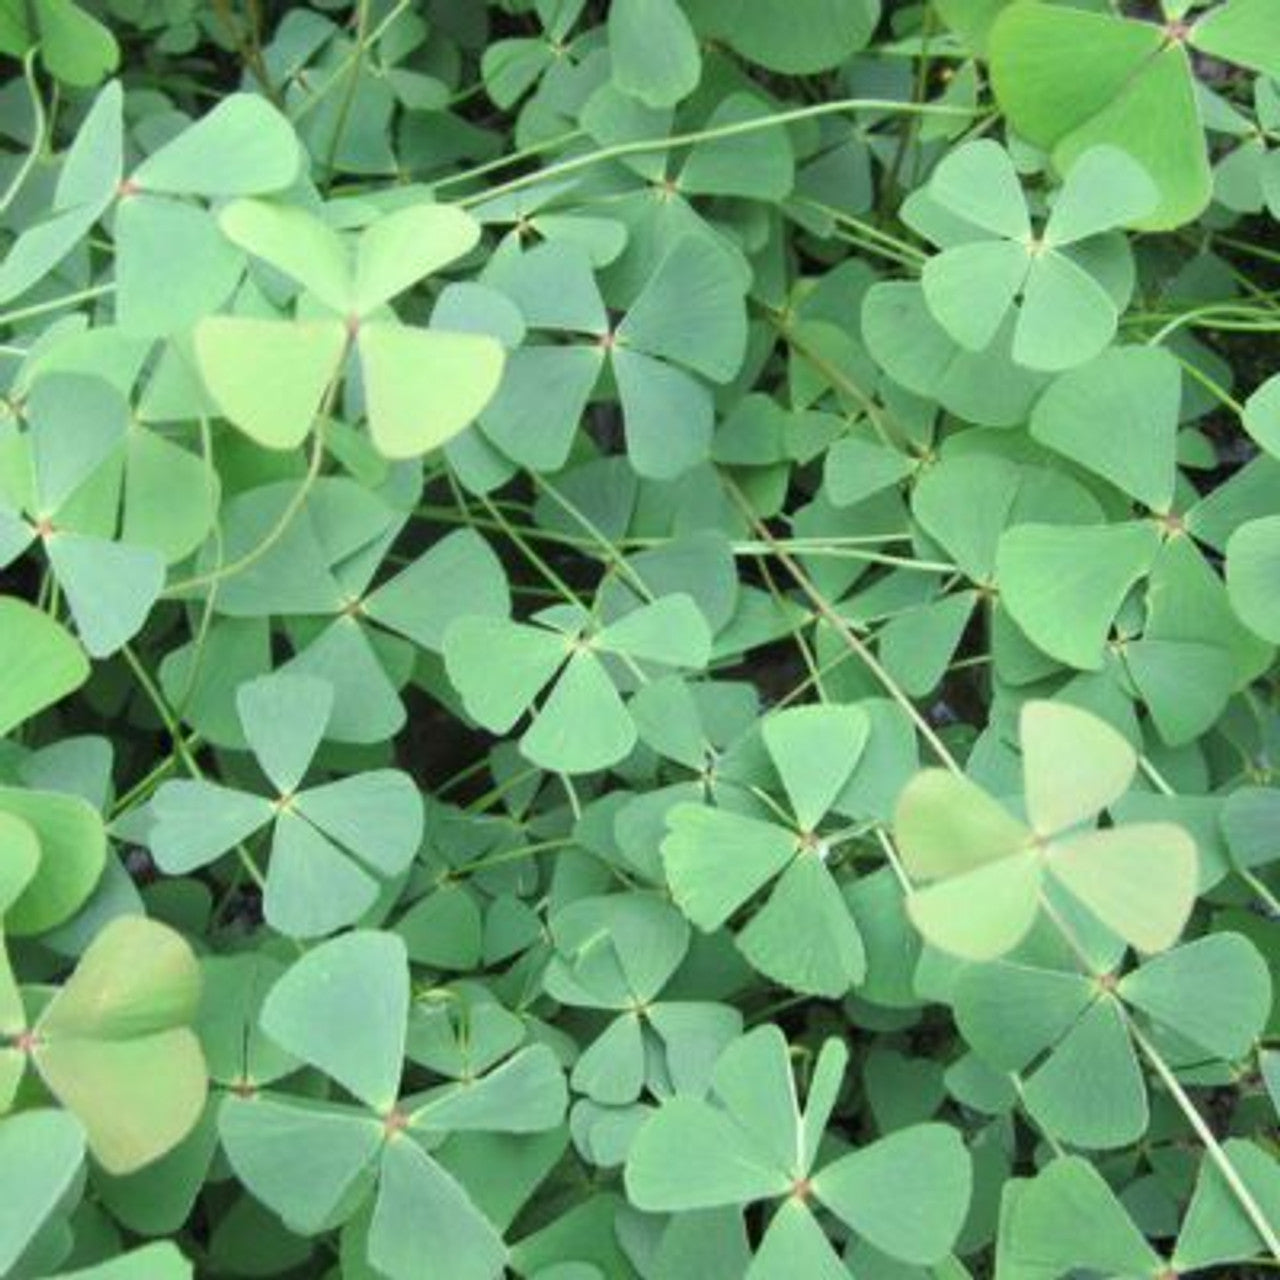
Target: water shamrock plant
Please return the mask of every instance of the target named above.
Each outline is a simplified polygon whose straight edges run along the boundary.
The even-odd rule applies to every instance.
[[[1158,1280],[1261,1277],[1280,1266],[1280,591],[1280,24],[1274,0],[33,0],[0,5],[0,1280]]]
[[[362,393],[373,444],[385,457],[416,457],[445,443],[473,420],[497,389],[503,362],[501,344],[486,335],[419,328],[377,318],[387,303],[423,278],[468,253],[479,239],[479,227],[467,214],[446,205],[412,205],[387,213],[362,231],[353,253],[337,232],[304,209],[247,201],[230,204],[218,219],[223,233],[235,246],[296,280],[325,313],[288,320],[249,315],[205,316],[193,335],[199,368],[208,390],[226,417],[260,444],[281,450],[295,447],[308,435],[352,348],[359,360]]]
[[[914,1125],[830,1161],[821,1158],[824,1131],[841,1086],[848,1053],[837,1040],[826,1041],[814,1062],[805,1105],[800,1107],[783,1037],[775,1027],[762,1027],[740,1038],[717,1059],[709,1081],[711,1098],[681,1095],[664,1102],[638,1132],[626,1165],[626,1187],[636,1207],[652,1211],[711,1210],[765,1200],[781,1202],[745,1275],[757,1280],[793,1274],[797,1264],[813,1276],[839,1275],[844,1269],[812,1214],[811,1201],[828,1210],[885,1256],[906,1264],[933,1265],[946,1258],[964,1220],[972,1178],[968,1157],[953,1131],[942,1125]]]
[[[765,721],[760,734],[792,808],[788,825],[731,809],[679,804],[668,813],[668,834],[662,845],[663,865],[674,899],[691,922],[705,931],[719,928],[766,884],[777,879],[768,900],[736,937],[737,946],[756,970],[782,986],[807,994],[837,997],[850,990],[865,973],[865,953],[859,931],[826,864],[833,854],[832,842],[819,832],[819,825],[848,781],[866,746],[871,726],[859,708],[812,707],[790,709]]]
[[[915,777],[901,793],[895,831],[904,868],[913,877],[930,883],[909,898],[909,912],[925,938],[944,950],[971,960],[994,960],[1012,950],[1026,936],[1042,907],[1051,910],[1055,894],[1064,893],[1126,942],[1144,952],[1162,951],[1178,939],[1192,908],[1199,879],[1196,844],[1184,828],[1174,823],[1122,824],[1098,830],[1086,826],[1128,790],[1138,763],[1135,751],[1114,729],[1067,705],[1033,702],[1023,706],[1020,723],[1026,823],[968,780],[945,770],[926,770]]]
[[[1013,360],[1032,369],[1053,371],[1074,367],[1100,354],[1115,336],[1119,307],[1102,282],[1069,252],[1073,249],[1100,274],[1112,274],[1128,249],[1124,241],[1102,239],[1108,231],[1138,222],[1155,204],[1158,194],[1144,170],[1118,148],[1092,148],[1075,162],[1039,236],[1034,233],[1013,162],[997,143],[981,140],[956,149],[941,162],[904,216],[944,249],[925,265],[921,278],[926,301],[935,318],[964,348],[979,352],[990,346],[1016,298],[1022,299],[1013,328]],[[934,205],[953,220],[945,226],[932,223]]]
[[[396,770],[369,771],[305,789],[301,785],[332,715],[333,691],[329,684],[305,676],[280,674],[245,683],[237,692],[237,706],[247,745],[277,794],[273,800],[199,779],[165,782],[154,795],[149,846],[161,869],[180,875],[208,864],[270,824],[271,859],[263,890],[263,909],[273,928],[292,937],[319,937],[358,920],[378,897],[378,877],[392,877],[406,871],[423,837],[422,800],[408,775]]]

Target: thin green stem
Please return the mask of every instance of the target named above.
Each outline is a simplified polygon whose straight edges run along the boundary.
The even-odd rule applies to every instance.
[[[303,508],[320,473],[325,452],[322,409],[322,415],[314,430],[311,454],[307,471],[276,523],[259,544],[237,560],[213,570],[169,585],[163,597],[172,599],[208,587],[213,587],[243,572],[259,561],[283,538]]]
[[[1258,875],[1251,870],[1233,863],[1233,870],[1263,904],[1269,913],[1273,920],[1280,921],[1280,899]]]
[[[357,44],[343,59],[321,86],[297,108],[293,115],[293,121],[296,125],[324,100],[336,85],[343,84],[352,64],[358,62],[363,56],[365,50]],[[410,6],[411,0],[397,0],[396,4],[368,34],[365,41],[366,46],[374,46],[392,25]]]
[[[1242,417],[1245,411],[1243,404],[1232,396],[1228,391],[1191,361],[1174,354],[1184,371],[1203,387],[1221,403],[1238,417]]]
[[[580,823],[582,818],[582,806],[571,777],[566,774],[559,774],[560,781],[562,782],[575,824]]]
[[[801,591],[848,648],[853,650],[879,683],[907,715],[942,766],[957,774],[962,773],[959,763],[899,685],[792,557],[776,545],[768,528],[758,516],[738,486],[726,478],[725,483],[729,491],[761,538],[775,547],[775,554]]]
[[[1217,232],[1213,238],[1216,242],[1271,263],[1280,263],[1280,253],[1249,241]]]
[[[791,619],[785,594],[776,581],[765,555],[758,555],[756,559],[756,566],[782,616],[788,618],[790,634],[808,674],[808,682],[815,691],[820,702],[828,701],[826,690],[823,684],[823,673],[814,653],[806,639],[804,632],[809,620],[808,616]]]
[[[510,776],[496,785],[483,795],[467,805],[467,812],[473,815],[484,814],[513,790],[539,775],[540,770],[535,767],[531,767]]]
[[[13,176],[0,199],[0,215],[4,214],[25,185],[28,178],[44,152],[48,141],[48,119],[35,71],[35,65],[38,49],[33,47],[23,59],[23,75],[34,116],[31,147]]]
[[[9,326],[56,311],[61,310],[113,294],[117,288],[113,282],[90,287],[4,313],[0,313],[0,326]]]
[[[431,184],[433,191],[438,192],[482,178],[493,172],[535,159],[573,143],[588,136],[582,129],[574,129],[526,147],[519,150],[436,180]]]
[[[957,572],[955,566],[905,557],[888,558],[881,553],[862,552],[861,548],[912,541],[909,533],[885,533],[869,535],[835,535],[807,537],[778,537],[772,546],[750,538],[730,543],[731,552],[740,558],[773,555],[775,546],[811,557],[851,558],[937,572]],[[568,547],[601,560],[599,539],[507,520],[505,524],[465,508],[424,503],[416,507],[416,515],[422,519],[448,522],[503,533],[514,527],[527,539]],[[670,538],[655,536],[633,536],[612,540],[609,544],[616,552],[623,553],[664,546]],[[526,504],[490,499],[498,509],[528,511]]]
[[[489,762],[487,758],[481,758],[464,767],[448,777],[435,787],[435,793],[438,798],[447,794],[484,771],[488,768]]]
[[[902,172],[908,156],[918,140],[922,116],[912,115],[899,135],[892,162],[886,174],[881,189],[882,204],[889,207],[900,195]],[[917,52],[913,90],[913,103],[922,104],[927,93],[931,55],[931,41],[935,33],[935,19],[933,0],[925,0],[920,21],[920,39]]]
[[[332,186],[336,170],[336,161],[347,126],[359,84],[361,67],[370,46],[368,34],[368,0],[357,0],[355,44],[354,57],[344,74],[344,85],[325,159],[325,186],[327,192]]]
[[[914,265],[917,270],[930,256],[919,248],[847,212],[807,197],[791,197],[797,203],[811,208],[829,218],[838,225],[848,228],[871,243],[883,246],[885,250],[892,251],[894,255]]]
[[[243,28],[235,18],[229,0],[212,0],[212,6],[238,54],[266,96],[278,107],[284,104],[278,90],[272,81],[262,53],[258,36],[257,7],[255,0],[250,0],[250,20]]]
[[[768,714],[774,714],[794,704],[812,688],[823,698],[822,680],[857,656],[854,652],[846,648],[810,672],[784,695],[771,705]]]
[[[1163,1056],[1136,1024],[1128,1012],[1124,1011],[1130,1034],[1141,1052],[1158,1076],[1169,1094],[1197,1135],[1211,1159],[1273,1259],[1280,1262],[1280,1237],[1205,1120]]]
[[[570,838],[559,838],[546,840],[501,851],[483,857],[454,870],[451,874],[450,879],[463,878],[491,868],[522,861],[548,852],[552,852],[572,846],[575,842]]]
[[[785,550],[795,550],[809,558],[851,559],[856,561],[889,566],[906,570],[939,574],[956,574],[960,572],[958,566],[947,562],[924,560],[839,545],[825,545],[819,540],[808,546],[792,547],[787,544],[794,540],[778,539],[776,547]],[[763,543],[739,542],[732,547],[735,556],[776,555],[776,549]]]
[[[652,602],[655,598],[653,592],[625,558],[620,550],[579,507],[569,499],[548,479],[536,472],[530,472],[534,483],[582,527],[610,565],[645,602]]]
[[[979,113],[972,109],[931,104],[918,104],[882,99],[838,99],[711,128],[661,137],[616,144],[566,159],[545,169],[518,177],[462,201],[463,206],[480,204],[528,187],[578,173],[601,163],[746,135],[826,116],[871,111],[908,115],[917,114],[971,118]]]
[[[583,608],[582,603],[577,594],[565,581],[538,553],[515,527],[510,524],[497,506],[485,495],[481,495],[480,500],[508,538],[512,541],[526,559],[544,578],[553,587],[562,595],[566,602],[578,608]],[[466,509],[459,494],[459,503]]]
[[[855,402],[869,420],[885,447],[896,452],[901,452],[900,442],[885,411],[872,395],[852,380],[847,374],[810,347],[804,340],[787,325],[782,317],[775,314],[772,318],[779,334],[788,345],[830,383],[833,388]]]
[[[180,718],[184,716],[198,685],[208,636],[213,620],[221,580],[213,582],[205,595],[196,632],[192,642],[194,647],[184,688],[180,697],[175,700],[175,710]],[[206,480],[210,487],[210,492],[217,492],[217,476],[213,453],[212,437],[207,416],[201,414],[199,420],[202,459],[204,464]],[[221,568],[224,558],[224,542],[221,525],[215,518],[210,536],[213,541],[217,566]]]
[[[113,819],[128,811],[136,804],[148,797],[158,785],[173,773],[180,763],[179,752],[175,749],[114,802],[110,812]],[[194,752],[203,745],[204,739],[197,733],[192,733],[183,739],[183,754],[189,758],[194,758]]]
[[[191,777],[197,779],[203,778],[203,772],[190,750],[182,730],[164,696],[130,646],[126,645],[121,652],[135,679],[163,725],[172,743],[173,751]],[[265,891],[266,881],[261,869],[243,844],[236,844],[235,850],[243,868],[260,890]]]

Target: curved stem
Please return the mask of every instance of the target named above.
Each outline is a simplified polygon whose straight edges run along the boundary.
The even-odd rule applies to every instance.
[[[915,705],[867,646],[863,643],[794,559],[779,546],[767,526],[758,516],[743,493],[733,481],[725,477],[724,482],[731,495],[744,512],[760,538],[771,546],[776,557],[817,611],[849,648],[853,650],[880,684],[910,719],[941,765],[957,775],[962,773],[959,763]]]
[[[1280,1263],[1280,1238],[1212,1131],[1164,1058],[1125,1011],[1125,1016],[1131,1036],[1202,1143],[1211,1159],[1274,1260]]]
[[[129,645],[120,650],[126,662],[146,697],[164,726],[173,744],[174,753],[192,778],[203,779],[203,771],[189,750],[187,741],[164,696]],[[265,876],[243,843],[238,843],[234,848],[242,866],[261,892],[266,890]]]
[[[116,286],[113,282],[87,288],[5,313],[0,313],[0,326],[10,326],[19,322],[109,295],[115,292]]]
[[[324,455],[324,434],[322,425],[318,424],[314,432],[312,451],[307,471],[276,524],[261,542],[239,559],[203,574],[170,585],[164,593],[164,598],[173,598],[206,587],[213,586],[244,571],[260,560],[286,533],[304,506],[321,469]]]
[[[756,133],[820,117],[864,111],[873,111],[908,115],[919,114],[971,119],[981,113],[974,109],[936,104],[918,104],[882,99],[839,99],[712,128],[612,145],[564,160],[545,169],[513,179],[462,201],[464,207],[474,206],[527,187],[579,172],[604,162]]]
[[[38,162],[47,144],[48,120],[35,72],[35,61],[38,49],[33,47],[23,59],[23,74],[34,116],[31,147],[13,176],[0,199],[0,216],[5,213],[24,186],[34,167]]]

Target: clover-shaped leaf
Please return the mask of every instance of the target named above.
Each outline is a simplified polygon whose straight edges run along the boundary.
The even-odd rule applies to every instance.
[[[1151,959],[1119,981],[1116,992],[1124,1002],[1160,1027],[1174,1033],[1200,1052],[1227,1062],[1242,1059],[1254,1048],[1270,1016],[1273,994],[1271,976],[1259,949],[1241,934],[1226,932],[1210,934]]]
[[[111,1174],[127,1174],[159,1158],[189,1133],[205,1107],[206,1070],[198,1039],[191,1027],[200,995],[200,971],[187,943],[169,927],[142,917],[124,916],[112,921],[95,937],[74,972],[30,1025],[3,1028],[51,1093],[82,1123],[93,1157]]]
[[[387,302],[466,253],[477,243],[481,229],[471,217],[452,205],[410,204],[367,227],[353,247],[318,217],[294,207],[247,199],[228,206],[219,218],[229,240],[297,281],[329,315],[286,320],[237,315],[206,317],[196,329],[196,352],[206,386],[230,421],[263,446],[279,449],[295,448],[309,434],[351,351],[358,357],[370,433],[377,449],[389,458],[412,458],[441,446],[467,426],[492,398],[500,379],[505,354],[497,341],[487,336],[405,325],[383,315]]]
[[[942,159],[926,190],[930,201],[955,222],[938,231],[928,218],[921,226],[943,249],[925,264],[922,279],[925,298],[934,317],[963,348],[980,352],[992,344],[1014,305],[1020,299],[1013,335],[1012,358],[1031,369],[1052,371],[1071,368],[1097,356],[1115,336],[1118,308],[1105,287],[1069,250],[1115,228],[1134,223],[1154,206],[1157,192],[1140,167],[1117,147],[1095,148],[1082,155],[1072,168],[1041,233],[1034,233],[1019,179],[1006,150],[986,139],[959,148]]]
[[[1123,603],[1132,588],[1151,571],[1161,550],[1159,533],[1153,522],[1132,522],[1090,525],[1023,523],[1006,530],[999,539],[995,575],[1004,607],[1036,647],[1061,663],[1082,670],[1098,670],[1104,665],[1109,634]]]
[[[654,108],[674,105],[694,90],[701,76],[701,62],[697,37],[677,0],[618,0],[609,10],[608,32],[614,79],[617,87]]]
[[[1024,367],[1013,359],[1012,345],[1016,316],[1011,310],[989,347],[974,353],[957,343],[932,314],[919,281],[885,281],[868,290],[862,306],[862,334],[868,350],[890,378],[916,393],[931,398],[968,421],[989,426],[1011,426],[1023,423],[1038,393],[1043,389],[1048,375]]]
[[[42,850],[35,830],[25,821],[8,813],[0,812],[0,847],[4,852],[3,862],[0,862],[0,925],[14,903],[18,901],[35,875],[42,856]]]
[[[129,411],[124,398],[104,379],[76,374],[51,374],[35,382],[26,410],[32,479],[25,517],[0,511],[0,557],[7,562],[38,540],[63,591],[84,647],[92,657],[107,657],[128,642],[143,625],[163,588],[166,560],[155,547],[114,540],[117,523],[114,514],[99,531],[79,532],[83,518],[76,509],[77,495],[127,439]]]
[[[1071,1155],[1055,1159],[1027,1182],[1007,1185],[999,1251],[1001,1266],[1013,1269],[1032,1265],[1039,1275],[1056,1278],[1084,1269],[1101,1274],[1152,1277],[1167,1273],[1166,1263],[1152,1248],[1103,1176],[1086,1160]]]
[[[333,685],[335,697],[330,733],[338,741],[381,742],[408,719],[397,687],[405,678],[393,679],[393,673],[406,668],[411,643],[429,651],[440,651],[447,628],[457,616],[502,617],[510,610],[510,596],[503,567],[486,542],[472,530],[461,529],[436,543],[390,579],[370,587],[387,535],[372,540],[366,554],[347,557],[333,572],[339,595],[325,612],[334,619],[280,670],[327,680]]]
[[[1040,913],[1044,893],[1055,887],[1066,891],[1111,930],[1143,952],[1161,951],[1176,942],[1194,903],[1199,876],[1196,843],[1182,827],[1162,822],[1126,824],[1099,830],[1079,829],[1127,791],[1137,767],[1137,754],[1116,731],[1089,714],[1060,703],[1032,702],[1025,704],[1020,723],[1028,823],[1020,820],[968,779],[940,770],[926,770],[909,783],[900,798],[895,829],[906,871],[927,885],[911,894],[907,909],[925,938],[944,951],[971,960],[992,960],[1012,950],[1025,936]]]
[[[264,195],[288,188],[302,171],[302,151],[290,121],[265,98],[248,92],[229,95],[205,115],[144,159],[123,182],[113,229],[116,244],[117,314],[120,324],[130,333],[161,336],[185,330],[228,300],[244,271],[243,254],[220,233],[217,217],[198,201]]]
[[[508,1057],[528,1040],[529,1028],[521,1017],[505,1008],[487,988],[475,983],[466,982],[450,988],[437,988],[414,1001],[411,1008],[406,1053],[411,1060],[448,1079],[457,1080],[475,1079]]]
[[[424,827],[419,791],[407,775],[392,769],[377,770],[300,790],[301,783],[327,730],[333,707],[333,689],[328,683],[306,676],[277,674],[242,685],[236,697],[241,723],[252,752],[276,791],[274,800],[200,780],[167,782],[156,792],[150,846],[160,866],[179,874],[210,863],[269,824],[272,828],[271,862],[267,874],[263,909],[272,926],[295,937],[320,937],[356,920],[375,901],[381,880],[402,874],[416,854]]]
[[[856,767],[869,738],[868,717],[857,707],[816,706],[785,710],[766,722],[761,734],[795,816],[793,826],[702,804],[677,804],[667,816],[668,833],[662,844],[663,863],[674,899],[693,924],[706,932],[721,928],[736,911],[776,878],[769,900],[736,935],[736,943],[756,970],[793,990],[832,997],[843,995],[865,973],[865,956],[859,931],[826,862],[832,852],[819,827]]]
[[[1264,866],[1280,857],[1280,849],[1273,837],[1274,824],[1280,819],[1280,790],[1268,787],[1243,787],[1228,796],[1222,807],[1219,824],[1234,863],[1246,869]]]
[[[808,75],[836,67],[867,44],[875,28],[879,10],[873,0],[758,0],[749,6],[736,4],[733,0],[716,0],[703,8],[715,36],[724,39],[739,55],[765,69],[790,75]]]
[[[977,1055],[995,1070],[1022,1073],[1021,1096],[1029,1114],[1042,1129],[1075,1146],[1102,1149],[1124,1147],[1138,1139],[1149,1123],[1147,1092],[1129,1030],[1130,1017],[1148,1026],[1160,1043],[1183,1060],[1199,1062],[1208,1057],[1233,1063],[1254,1048],[1265,1026],[1271,1002],[1271,980],[1259,951],[1241,935],[1224,933],[1200,939],[1157,956],[1118,979],[1108,974],[1105,979],[1007,962],[966,966],[959,976],[952,995],[958,1026]]]
[[[697,669],[707,664],[712,639],[704,616],[689,596],[678,593],[661,597],[601,627],[590,629],[587,618],[574,608],[554,608],[535,615],[537,626],[496,618],[465,616],[449,626],[444,638],[445,666],[469,714],[487,729],[499,733],[508,731],[550,685],[520,743],[525,756],[542,768],[570,774],[604,769],[624,759],[635,746],[638,731],[602,659],[610,655],[628,662]]]
[[[1237,1193],[1233,1192],[1217,1162],[1206,1155],[1201,1161],[1195,1188],[1176,1242],[1171,1264],[1180,1273],[1236,1263],[1246,1263],[1265,1253],[1270,1247],[1260,1234],[1257,1224],[1243,1209]],[[1267,1223],[1275,1224],[1280,1203],[1280,1164],[1271,1152],[1258,1143],[1239,1138],[1227,1138],[1221,1149],[1239,1184],[1244,1185]]]
[[[709,138],[693,146],[687,157],[669,179],[672,187],[687,197],[739,196],[759,200],[771,199],[781,202],[790,195],[796,180],[794,154],[786,133],[762,129],[759,133]],[[757,94],[742,92],[726,96],[706,122],[705,131],[727,130],[766,118],[769,108]]]
[[[585,250],[577,244],[549,241],[526,251],[495,255],[485,272],[484,280],[512,300],[535,335],[547,341],[527,342],[510,354],[498,392],[480,416],[479,425],[485,436],[517,463],[538,471],[557,471],[566,463],[591,394],[598,383],[606,352],[598,340],[609,331],[608,315]],[[589,338],[586,343],[556,341],[575,334]]]
[[[1095,1167],[1080,1157],[1061,1156],[1042,1168],[1032,1180],[1008,1185],[1005,1194],[998,1264],[1014,1273],[1030,1266],[1047,1280],[1056,1280],[1082,1272],[1152,1278],[1248,1262],[1267,1248],[1256,1227],[1230,1190],[1217,1161],[1207,1156],[1202,1159],[1194,1190],[1170,1257],[1162,1258],[1146,1239],[1146,1232]],[[1256,1143],[1230,1137],[1221,1144],[1221,1156],[1264,1215],[1272,1220],[1280,1189],[1280,1165]]]
[[[288,630],[296,653],[279,667],[282,672],[324,680],[333,686],[334,706],[327,735],[336,741],[366,744],[385,741],[407,722],[400,692],[412,672],[413,645],[439,650],[448,624],[461,614],[504,615],[510,609],[505,570],[483,537],[467,528],[440,539],[384,580],[379,580],[418,491],[411,464],[405,464],[374,494],[349,477],[327,476],[301,487],[295,482],[268,484],[235,496],[224,505],[221,544],[212,539],[201,565],[215,575],[222,557],[252,556],[253,567],[215,583],[208,596],[217,612],[235,619],[261,619],[281,615],[309,615],[306,622]],[[168,654],[160,672],[162,685],[176,705],[186,704],[194,725],[220,743],[243,746],[231,695],[237,684],[263,672],[269,667],[266,626],[220,628],[216,622],[206,642],[223,657],[216,679],[206,663],[194,662],[202,647],[192,643]],[[263,551],[260,540],[284,520],[288,529]],[[210,726],[210,701],[216,705],[216,723]]]
[[[1182,375],[1177,360],[1162,347],[1122,347],[1110,349],[1095,359],[1058,377],[1034,406],[1029,429],[1035,439],[1109,481],[1156,512],[1167,512],[1173,500],[1177,474],[1177,435],[1182,399]],[[1124,432],[1116,430],[1117,423],[1124,423]]]
[[[1232,534],[1226,548],[1226,580],[1232,606],[1240,620],[1256,635],[1274,643],[1280,641],[1280,609],[1277,605],[1275,585],[1280,579],[1280,516],[1269,515],[1243,522]]]
[[[398,1102],[409,1015],[409,977],[404,944],[392,934],[360,930],[323,943],[294,964],[274,985],[262,1007],[262,1027],[286,1052],[324,1072],[362,1104],[316,1103],[265,1094],[224,1099],[219,1128],[229,1160],[244,1184],[296,1231],[311,1235],[347,1219],[372,1197],[372,1216],[366,1245],[370,1263],[393,1280],[461,1276],[468,1280],[495,1280],[502,1272],[507,1252],[498,1231],[457,1180],[425,1148],[437,1134],[450,1131],[541,1132],[560,1123],[566,1102],[564,1080],[552,1052],[543,1045],[522,1050],[480,1079],[447,1085]],[[298,1180],[289,1167],[298,1152],[305,1154],[312,1176]]]
[[[568,44],[571,31],[581,11],[581,6],[571,4],[542,5],[537,12],[542,29],[538,36],[498,39],[491,42],[484,51],[481,68],[486,90],[493,101],[500,107],[511,108],[556,63]]]
[[[485,433],[514,459],[539,470],[557,469],[567,458],[582,411],[607,361],[616,383],[630,460],[639,475],[671,480],[707,458],[715,419],[712,396],[703,379],[725,384],[735,376],[744,356],[747,338],[742,277],[731,254],[707,236],[688,235],[678,238],[658,261],[619,324],[613,329],[583,248],[554,242],[494,259],[485,278],[515,301],[530,328],[555,338],[581,334],[587,344],[539,343],[514,353],[507,381],[480,420]]]
[[[1280,91],[1272,79],[1257,79],[1253,87],[1253,106],[1257,129],[1244,132],[1239,139],[1239,145],[1216,160],[1213,177],[1214,199],[1236,213],[1261,213],[1264,209],[1274,217],[1280,216],[1280,151],[1267,145],[1274,138],[1280,119]]]
[[[792,1275],[793,1257],[770,1239],[776,1231],[804,1238],[803,1252],[834,1263],[831,1246],[813,1222],[810,1201],[816,1201],[879,1250],[902,1262],[924,1266],[938,1262],[950,1251],[968,1208],[971,1175],[968,1155],[955,1132],[940,1123],[912,1126],[816,1168],[819,1143],[836,1104],[848,1053],[836,1040],[826,1041],[815,1063],[806,1106],[801,1109],[792,1077],[786,1042],[778,1028],[765,1025],[735,1041],[720,1055],[713,1070],[708,1098],[680,1094],[664,1102],[637,1134],[627,1158],[625,1176],[629,1200],[649,1212],[678,1212],[783,1200],[763,1239],[752,1274],[767,1280]]]
[[[1241,421],[1246,430],[1256,443],[1273,456],[1280,456],[1280,373],[1269,378],[1252,393],[1245,403]]]
[[[309,952],[276,981],[268,994],[260,1016],[265,1032],[297,1059],[311,1063],[375,1112],[389,1112],[398,1098],[403,1064],[409,1000],[409,976],[402,943],[390,934],[357,931],[335,939]]]
[[[242,1092],[254,1090],[297,1069],[297,1060],[279,1048],[260,1027],[260,1011],[266,995],[286,967],[268,952],[258,952],[211,956],[202,960],[202,996],[197,1026],[212,1082]]]
[[[101,817],[88,802],[79,796],[22,787],[0,787],[0,818],[4,819],[2,841],[7,870],[0,896],[0,927],[15,938],[43,933],[68,919],[86,902],[101,878],[107,858],[107,841]]]
[[[660,994],[686,955],[689,944],[689,925],[677,909],[656,896],[631,893],[579,898],[551,917],[551,932],[557,950],[543,979],[548,993],[566,1005],[619,1011],[619,1015],[585,1050],[575,1065],[570,1083],[597,1102],[608,1105],[622,1105],[636,1101],[643,1086],[647,1062],[646,1043],[657,1035],[649,1026],[655,1014],[661,1024],[663,1006],[659,1001]]]
[[[1066,172],[1091,148],[1102,146],[1124,149],[1150,174],[1158,190],[1158,201],[1138,214],[1134,223],[1144,229],[1167,229],[1196,218],[1210,201],[1210,171],[1189,50],[1194,50],[1280,76],[1280,41],[1267,0],[1227,0],[1188,22],[1179,18],[1164,25],[1027,0],[1016,0],[998,17],[990,34],[992,85],[1013,129],[1032,143],[1051,152],[1055,166]]]
[[[64,628],[46,614],[18,599],[6,597],[0,600],[0,665],[9,675],[0,693],[0,736],[6,735],[26,720],[75,690],[89,677],[89,664],[82,649]]]
[[[0,1274],[9,1274],[40,1229],[58,1211],[82,1170],[85,1151],[84,1131],[76,1119],[64,1111],[37,1108],[0,1119],[0,1203],[5,1204],[0,1216]]]
[[[90,87],[117,68],[121,51],[110,30],[73,0],[33,0],[29,3],[6,10],[0,33],[0,50],[11,56],[20,57],[37,48],[49,73],[73,87]]]
[[[11,391],[16,401],[24,402],[27,433],[11,437],[10,444],[26,453],[26,475],[13,477],[9,499],[12,511],[0,507],[0,562],[31,543],[32,530],[42,519],[55,530],[114,540],[129,548],[158,553],[165,565],[184,560],[204,541],[215,521],[219,480],[207,461],[164,432],[143,424],[123,396],[150,343],[125,335],[117,326],[83,333],[83,342],[49,352],[25,363]],[[56,507],[56,522],[47,518]]]

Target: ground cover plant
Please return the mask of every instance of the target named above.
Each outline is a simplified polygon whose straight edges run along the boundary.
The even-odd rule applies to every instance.
[[[0,1180],[0,1278],[346,1277],[355,1280],[1155,1280],[1267,1276],[1280,1269],[1280,713],[1280,3],[1259,0],[0,0]]]

